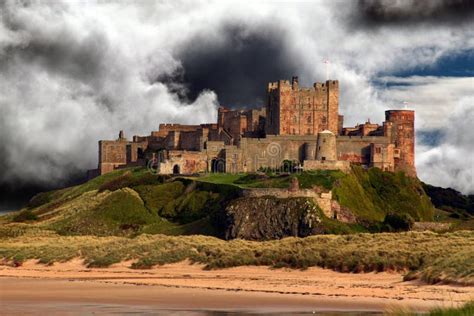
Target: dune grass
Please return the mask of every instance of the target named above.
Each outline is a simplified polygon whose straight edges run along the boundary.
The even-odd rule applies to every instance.
[[[470,301],[458,307],[451,307],[447,308],[439,307],[432,310],[428,312],[423,314],[427,316],[470,316],[474,315],[474,301]],[[394,311],[389,311],[385,313],[388,316],[390,315],[395,316],[416,316],[421,314],[419,313],[413,312],[405,310],[392,310]]]
[[[471,301],[459,307],[445,308],[438,308],[431,311],[426,315],[433,316],[470,316],[474,315],[474,301]]]
[[[187,236],[172,236],[143,234],[133,238],[118,237],[74,236],[59,236],[49,232],[30,232],[26,230],[14,236],[4,236],[0,238],[0,258],[19,263],[28,259],[36,259],[46,263],[69,260],[78,256],[94,266],[105,266],[112,263],[131,259],[135,261],[134,267],[142,268],[189,259],[193,262],[202,263],[209,269],[248,265],[260,265],[303,269],[313,266],[317,266],[344,272],[361,272],[393,270],[406,272],[410,279],[419,278],[429,283],[446,282],[474,285],[474,262],[472,252],[474,245],[474,232],[466,231],[441,234],[422,232],[340,235],[322,235],[299,238],[292,237],[279,240],[260,242],[240,240],[225,241],[216,238],[197,235]]]

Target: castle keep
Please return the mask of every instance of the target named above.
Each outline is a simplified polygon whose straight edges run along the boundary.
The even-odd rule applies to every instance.
[[[414,163],[414,110],[390,110],[385,112],[385,120],[381,125],[368,122],[352,127],[343,127],[343,116],[339,114],[339,88],[338,81],[330,80],[323,83],[316,83],[310,88],[299,87],[297,76],[290,81],[282,80],[268,84],[266,105],[263,109],[233,110],[222,107],[218,108],[217,123],[194,125],[168,124],[160,124],[158,131],[153,131],[147,136],[135,136],[129,141],[121,131],[117,140],[99,140],[99,160],[98,169],[91,171],[91,175],[104,174],[123,167],[152,165],[161,174],[190,174],[202,172],[254,172],[266,167],[280,168],[284,161],[292,161],[306,170],[323,169],[333,169],[348,170],[351,163],[371,167],[376,167],[388,171],[403,171],[412,176],[416,175]]]

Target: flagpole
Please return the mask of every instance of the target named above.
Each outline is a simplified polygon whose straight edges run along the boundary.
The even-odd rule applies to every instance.
[[[329,60],[327,59],[326,58],[323,62],[325,63],[326,69],[326,81],[330,80],[329,79]]]

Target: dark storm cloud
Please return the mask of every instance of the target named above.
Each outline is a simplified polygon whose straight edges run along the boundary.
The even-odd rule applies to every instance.
[[[359,0],[357,13],[359,21],[363,24],[374,25],[390,25],[418,23],[440,23],[459,24],[470,21],[474,16],[474,1],[470,0],[435,0],[427,1],[407,0],[403,1],[383,0]]]
[[[54,34],[43,33],[39,30],[32,29],[22,24],[10,20],[10,23],[5,23],[8,31],[29,33],[29,40],[21,45],[6,47],[0,57],[0,70],[14,72],[17,63],[28,64],[50,74],[84,84],[97,93],[99,98],[107,99],[107,96],[100,96],[105,77],[111,72],[110,67],[115,66],[108,39],[101,30],[90,30],[82,36],[78,37],[75,30],[65,27]],[[121,67],[114,67],[115,72],[120,72]],[[107,102],[103,104],[107,106]]]
[[[204,35],[194,38],[185,44],[178,57],[183,65],[174,77],[160,78],[172,88],[186,88],[186,97],[194,100],[202,90],[209,89],[216,91],[220,104],[230,107],[254,107],[263,105],[265,94],[265,88],[268,82],[280,79],[288,79],[293,75],[297,75],[298,64],[286,53],[285,31],[270,24],[262,26],[259,30],[250,31],[239,25],[228,25],[224,27],[222,33],[223,41],[215,43],[207,41]]]
[[[16,47],[9,52],[7,52],[22,59],[38,63],[49,71],[87,83],[93,81],[97,83],[101,81],[102,75],[105,71],[108,46],[106,38],[98,31],[88,35],[79,41],[72,37],[70,33],[65,31],[56,38],[40,38],[34,39],[25,47]]]

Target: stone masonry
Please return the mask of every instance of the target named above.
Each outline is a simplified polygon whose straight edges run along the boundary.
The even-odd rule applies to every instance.
[[[386,120],[380,125],[369,121],[354,127],[343,127],[343,116],[339,114],[339,85],[337,80],[329,80],[323,83],[315,82],[311,88],[299,87],[298,77],[293,77],[291,81],[285,80],[269,83],[267,87],[267,102],[264,108],[243,110],[220,107],[218,111],[217,123],[209,123],[197,125],[167,124],[160,124],[158,131],[153,131],[147,136],[134,136],[130,141],[121,130],[116,140],[99,140],[99,159],[98,168],[89,171],[89,175],[98,175],[107,173],[119,168],[134,166],[147,166],[163,174],[189,174],[207,172],[255,172],[262,168],[280,168],[285,161],[291,161],[305,170],[320,169],[337,169],[348,172],[352,163],[368,167],[376,167],[386,171],[403,171],[412,176],[416,176],[414,144],[415,132],[414,128],[415,112],[408,110],[390,110],[385,113]]]

